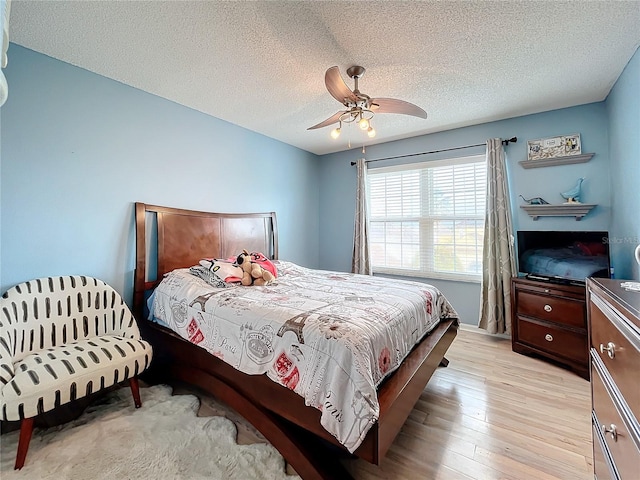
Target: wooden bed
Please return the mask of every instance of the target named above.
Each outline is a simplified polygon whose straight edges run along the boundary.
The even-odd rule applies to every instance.
[[[134,311],[145,339],[154,346],[154,359],[150,370],[158,381],[178,380],[198,387],[229,405],[255,426],[280,452],[304,480],[317,479],[351,478],[335,458],[337,452],[349,453],[320,425],[320,411],[306,405],[302,397],[262,375],[247,375],[237,370],[168,329],[147,320],[144,313],[146,298],[165,273],[197,264],[201,258],[226,258],[244,249],[262,252],[272,259],[278,259],[276,213],[234,214],[201,212],[135,203],[136,240],[136,264],[134,294]],[[457,321],[444,320],[412,350],[399,369],[377,389],[380,408],[379,420],[369,431],[364,441],[355,452],[356,456],[374,464],[379,464],[402,427],[434,371],[441,363],[446,365],[445,353],[457,334]]]

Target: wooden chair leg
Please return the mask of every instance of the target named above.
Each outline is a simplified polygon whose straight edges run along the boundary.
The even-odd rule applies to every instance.
[[[28,418],[22,419],[21,424],[18,446],[15,465],[14,470],[20,470],[24,465],[29,445],[33,430],[34,422],[35,417]]]
[[[140,408],[141,406],[141,401],[139,389],[139,385],[137,377],[130,377],[129,382],[130,386],[134,400],[135,408]]]

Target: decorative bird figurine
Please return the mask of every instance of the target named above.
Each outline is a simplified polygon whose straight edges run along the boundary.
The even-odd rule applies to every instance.
[[[560,193],[562,194],[560,195],[568,201],[565,203],[580,203],[581,189],[582,182],[584,181],[584,177],[578,179],[577,184],[571,189],[565,192]]]

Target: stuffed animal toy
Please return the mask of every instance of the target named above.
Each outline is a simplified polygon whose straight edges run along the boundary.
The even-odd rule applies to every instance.
[[[252,261],[252,257],[247,250],[243,250],[243,252],[237,256],[236,263],[243,269],[243,276],[240,284],[247,286],[254,285],[265,285],[271,282],[275,277],[270,271],[264,268],[259,264]]]

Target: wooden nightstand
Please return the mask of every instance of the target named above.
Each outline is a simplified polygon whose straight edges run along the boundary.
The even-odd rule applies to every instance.
[[[519,278],[513,278],[511,288],[512,310],[512,351],[524,354],[535,354],[561,364],[584,378],[589,380],[588,341],[584,286],[558,284]]]

